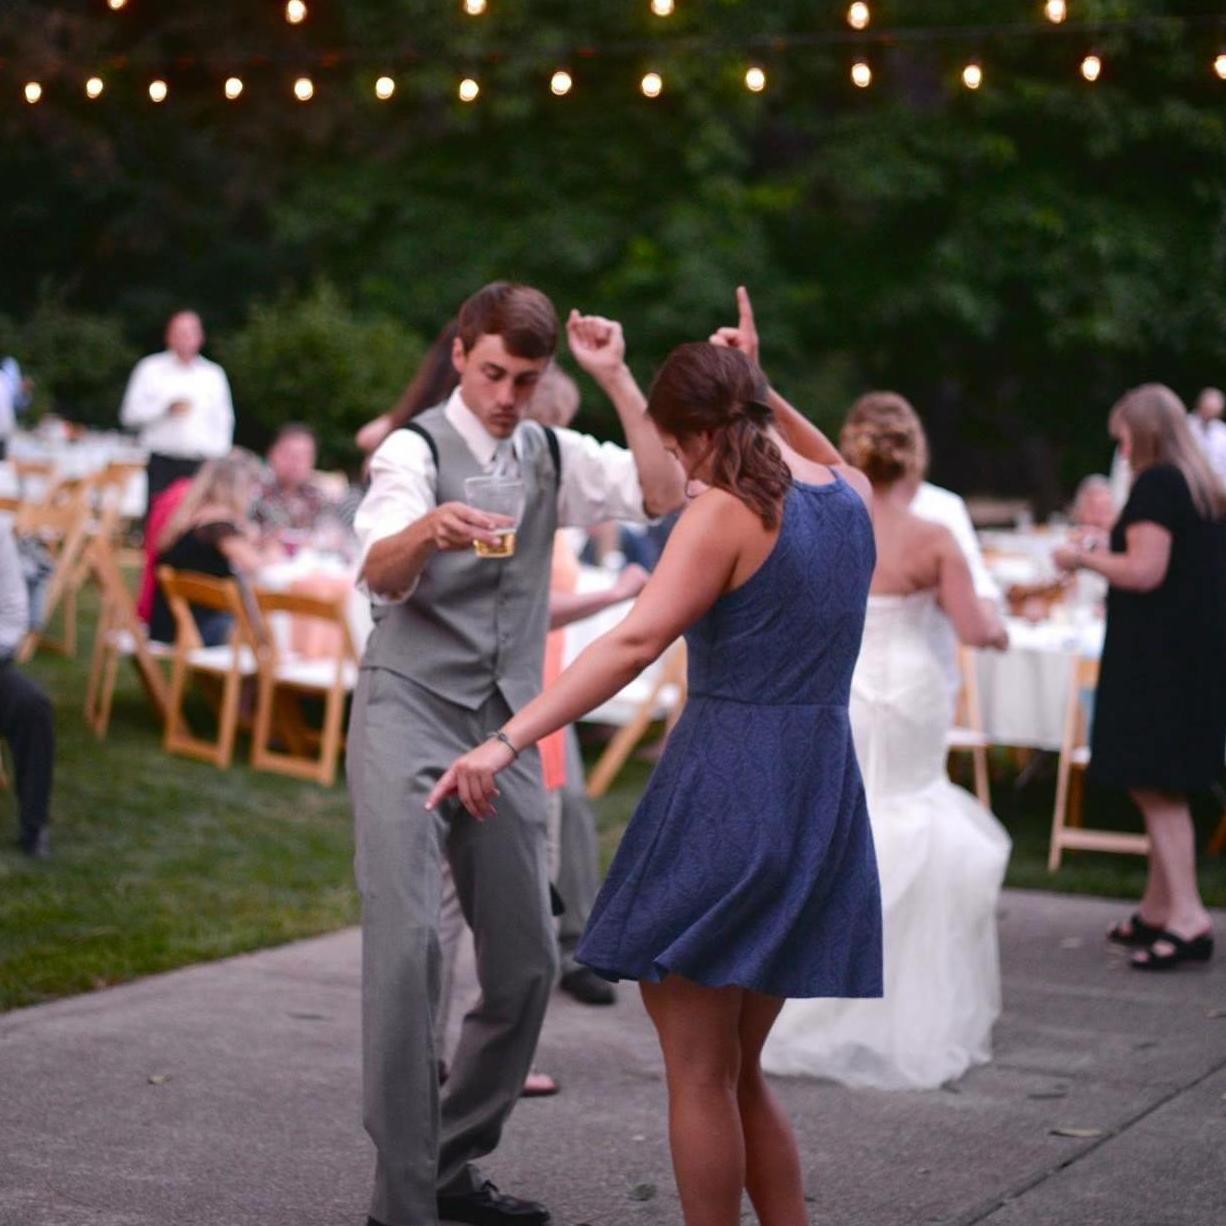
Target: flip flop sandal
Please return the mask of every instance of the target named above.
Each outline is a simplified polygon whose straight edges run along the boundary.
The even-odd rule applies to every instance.
[[[1139,948],[1149,946],[1164,932],[1160,927],[1146,923],[1137,911],[1128,920],[1118,923],[1108,931],[1106,939],[1110,942],[1127,947]]]
[[[559,1091],[560,1087],[554,1078],[548,1074],[534,1072],[528,1074],[521,1091],[520,1097],[527,1098],[555,1096]]]
[[[1169,931],[1161,931],[1152,944],[1165,943],[1173,947],[1170,953],[1158,952],[1152,946],[1135,954],[1129,964],[1135,969],[1145,971],[1155,971],[1171,969],[1184,962],[1208,962],[1213,954],[1214,942],[1212,934],[1206,933],[1192,939],[1185,939]]]

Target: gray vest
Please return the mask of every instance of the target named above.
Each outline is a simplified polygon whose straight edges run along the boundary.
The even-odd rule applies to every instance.
[[[445,699],[475,711],[499,690],[513,711],[520,709],[541,691],[545,640],[549,621],[549,595],[554,536],[556,531],[559,477],[543,427],[527,421],[516,428],[515,444],[525,491],[525,513],[517,534],[516,551],[511,559],[481,559],[472,549],[437,552],[430,558],[411,597],[399,605],[373,605],[374,627],[363,658],[363,667],[385,669],[413,681]],[[429,436],[437,449],[437,502],[464,501],[464,480],[484,472],[439,405],[413,419]]]

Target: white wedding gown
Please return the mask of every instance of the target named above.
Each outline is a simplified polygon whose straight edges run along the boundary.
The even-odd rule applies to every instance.
[[[946,774],[946,738],[953,719],[953,702],[945,660],[951,628],[932,591],[910,595],[870,597],[862,647],[852,682],[851,719],[878,857],[884,918],[884,998],[879,1000],[796,1000],[786,1003],[763,1052],[763,1066],[773,1074],[823,1076],[847,1085],[888,1089],[936,1087],[990,1058],[991,1031],[1000,1009],[996,905],[1011,845],[1003,826],[969,794],[951,783]]]

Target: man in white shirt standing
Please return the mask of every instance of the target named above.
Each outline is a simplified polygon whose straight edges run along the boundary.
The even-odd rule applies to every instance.
[[[620,324],[572,312],[567,328],[572,353],[615,404],[629,449],[523,419],[529,401],[557,346],[558,320],[549,298],[531,287],[498,282],[477,291],[461,308],[452,359],[461,381],[451,398],[391,433],[371,458],[371,486],[354,520],[376,623],[362,662],[348,738],[347,771],[355,818],[357,879],[362,899],[364,1117],[378,1156],[369,1222],[376,1226],[432,1226],[440,1220],[484,1226],[544,1226],[550,1215],[543,1206],[498,1192],[472,1164],[493,1150],[528,1073],[557,968],[557,950],[548,898],[547,809],[539,753],[527,749],[501,777],[496,819],[481,822],[451,802],[428,814],[424,802],[453,757],[484,737],[504,739],[503,724],[541,690],[554,536],[557,528],[663,515],[684,501],[681,467],[666,453],[625,359]],[[434,1041],[440,989],[439,923],[443,856],[474,934],[481,1001],[466,1015],[441,1102]],[[510,556],[481,556],[474,545],[497,546],[496,520],[466,504],[465,480],[486,474],[520,480],[525,505]]]
[[[1192,432],[1219,481],[1226,482],[1226,423],[1222,419],[1226,403],[1226,397],[1220,389],[1208,386],[1202,390],[1198,396],[1193,410],[1188,419]]]
[[[193,476],[205,460],[224,456],[232,448],[234,417],[229,383],[221,367],[200,354],[206,337],[200,318],[194,311],[180,311],[170,318],[166,332],[167,350],[141,359],[131,374],[119,417],[123,427],[139,431],[141,445],[149,451],[147,506],[151,508],[156,495],[180,478]]]

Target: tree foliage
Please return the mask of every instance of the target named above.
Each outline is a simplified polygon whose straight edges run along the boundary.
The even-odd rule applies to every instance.
[[[1217,30],[1197,24],[1075,32],[1045,28],[1037,0],[941,0],[873,5],[876,24],[945,27],[1011,22],[1029,30],[938,42],[909,37],[867,47],[875,85],[859,92],[847,80],[848,44],[775,46],[772,40],[840,29],[845,4],[792,0],[682,0],[668,22],[651,17],[645,0],[492,0],[485,18],[465,19],[457,0],[314,0],[306,26],[290,31],[275,5],[222,0],[207,6],[143,0],[118,21],[101,7],[17,4],[0,17],[0,55],[48,83],[43,104],[0,106],[0,161],[8,213],[0,310],[22,318],[49,275],[73,307],[119,318],[130,341],[151,347],[170,308],[192,301],[221,336],[243,325],[253,302],[288,301],[327,277],[350,310],[427,337],[482,280],[506,276],[537,282],[559,302],[624,318],[637,370],[645,377],[672,345],[726,323],[738,280],[755,290],[771,374],[825,424],[836,423],[849,397],[873,384],[909,393],[932,428],[936,475],[962,489],[1038,493],[1050,503],[1081,472],[1106,462],[1105,415],[1114,397],[1139,379],[1162,378],[1186,395],[1221,378],[1226,354],[1226,89],[1210,70]],[[1095,21],[1207,13],[1207,5],[1173,0],[1081,0],[1073,15]],[[98,104],[79,94],[87,66],[121,54],[126,60]],[[749,41],[770,75],[767,92],[751,96],[742,85]],[[288,83],[309,62],[318,93],[309,107],[292,102]],[[1089,87],[1076,68],[1091,41],[1106,63],[1102,81]],[[458,76],[470,72],[482,82],[481,101],[468,108],[454,98]],[[173,90],[163,107],[149,104],[143,83],[164,68]],[[220,80],[239,65],[248,85],[240,104],[221,99]],[[635,88],[648,66],[665,75],[665,94],[650,103]],[[972,94],[957,77],[970,55],[983,59],[985,86]],[[575,73],[574,93],[553,99],[546,82],[559,63]],[[391,103],[376,103],[371,84],[381,71],[395,71],[399,88]],[[371,416],[384,384],[369,380]]]

